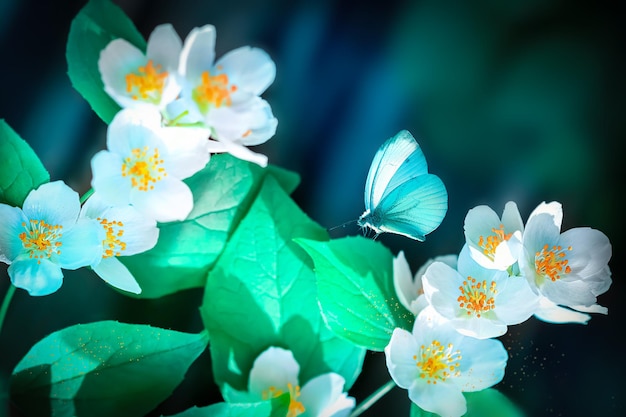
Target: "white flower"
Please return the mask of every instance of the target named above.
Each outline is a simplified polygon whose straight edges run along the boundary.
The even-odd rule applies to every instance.
[[[143,252],[152,248],[158,240],[159,232],[155,221],[142,215],[136,208],[130,205],[120,206],[112,206],[102,199],[98,193],[94,193],[83,206],[80,213],[80,217],[94,219],[99,223],[105,232],[105,236],[102,242],[103,248],[102,257],[92,265],[93,270],[107,283],[122,290],[138,294],[142,290],[130,272],[116,257],[121,256],[128,256]]]
[[[193,198],[190,188],[181,180],[192,175],[203,168],[209,159],[209,155],[206,149],[206,140],[195,142],[185,142],[188,137],[180,137],[178,143],[172,135],[170,128],[161,127],[156,112],[125,109],[118,112],[109,126],[107,134],[107,149],[96,153],[91,162],[93,175],[92,184],[93,189],[112,205],[124,205],[131,204],[143,213],[159,222],[166,222],[185,219],[193,207]],[[186,133],[194,131],[185,129]]]
[[[501,342],[494,339],[477,339],[461,335],[452,327],[450,323],[428,307],[419,314],[414,324],[412,333],[399,328],[395,329],[389,343],[385,348],[386,363],[391,377],[399,387],[407,389],[410,400],[424,410],[444,417],[459,417],[467,412],[466,401],[462,393],[482,390],[492,386],[502,380],[508,356]]]
[[[245,147],[264,143],[273,136],[276,130],[277,122],[268,103],[259,97],[274,80],[276,71],[274,61],[262,50],[257,48],[243,47],[231,51],[215,62],[215,28],[210,24],[192,30],[186,38],[181,52],[179,73],[185,79],[180,100],[173,102],[167,109],[168,117],[177,119],[184,124],[200,123],[211,129],[211,137],[220,142],[211,149],[215,152],[228,152],[239,158],[253,162],[263,166],[267,165],[267,157],[251,151]]]
[[[300,388],[298,377],[300,368],[291,351],[276,347],[270,347],[257,357],[250,372],[247,392],[237,391],[225,383],[224,390],[224,398],[230,402],[255,402],[270,399],[286,392],[290,392],[291,400],[287,417],[347,417],[355,405],[355,399],[347,396],[343,391],[345,381],[343,377],[335,373],[326,373],[313,378]]]
[[[119,38],[112,41],[101,51],[98,66],[105,90],[122,108],[152,107],[162,110],[170,102],[177,98],[181,89],[177,74],[180,54],[182,47],[182,41],[170,24],[165,24],[156,27],[149,37],[145,54],[126,40]]]
[[[491,269],[505,270],[516,262],[521,254],[522,244],[523,222],[516,204],[512,202],[507,202],[501,218],[489,207],[484,205],[475,207],[468,212],[465,219],[464,226],[466,241],[470,249],[471,256],[483,267]]]
[[[536,309],[538,301],[537,295],[533,292],[524,278],[517,276],[511,276],[505,271],[484,268],[474,261],[469,254],[468,244],[464,246],[459,256],[457,270],[441,262],[435,262],[429,266],[423,278],[423,290],[428,303],[440,314],[451,321],[452,325],[462,334],[481,339],[500,336],[506,333],[508,325],[518,324],[532,316]]]
[[[529,216],[523,238],[523,255],[520,259],[520,269],[534,290],[554,304],[585,312],[607,312],[604,308],[596,304],[597,296],[607,291],[611,283],[611,273],[608,265],[612,251],[609,239],[600,231],[586,227],[574,228],[561,233],[562,211],[561,203],[555,202],[547,203],[543,202]]]
[[[79,219],[80,204],[78,194],[60,180],[42,185],[28,194],[21,209],[0,203],[0,261],[9,264],[8,273],[13,284],[17,287],[25,289],[33,296],[41,296],[53,293],[61,287],[63,279],[62,269],[75,269],[90,265],[102,257],[102,247],[103,231],[96,221],[89,219]]]
[[[417,316],[428,304],[428,302],[423,294],[422,283],[422,277],[429,265],[436,261],[443,262],[456,269],[457,261],[457,255],[449,255],[439,256],[429,260],[419,268],[415,276],[411,275],[410,267],[403,252],[401,250],[394,259],[393,266],[394,279],[393,281],[397,297],[403,306]]]

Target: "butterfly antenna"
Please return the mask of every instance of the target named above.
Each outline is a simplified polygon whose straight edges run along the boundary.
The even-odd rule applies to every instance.
[[[330,232],[339,228],[344,228],[348,225],[353,224],[351,223],[355,223],[358,221],[355,219],[343,223],[341,224],[327,229],[328,232]]]

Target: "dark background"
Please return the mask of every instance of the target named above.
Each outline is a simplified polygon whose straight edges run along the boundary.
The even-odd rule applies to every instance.
[[[193,27],[211,23],[217,27],[217,56],[244,44],[264,48],[277,63],[277,79],[264,95],[280,122],[275,137],[255,150],[267,153],[271,163],[300,173],[303,181],[292,197],[312,219],[329,228],[357,218],[363,210],[363,186],[372,156],[382,142],[403,128],[412,131],[424,149],[431,172],[439,174],[448,188],[450,209],[442,225],[422,244],[402,237],[383,236],[379,239],[394,251],[404,250],[414,272],[428,257],[458,252],[463,244],[463,219],[469,208],[486,203],[500,213],[507,201],[516,200],[524,219],[540,201],[560,201],[564,208],[564,229],[586,225],[605,232],[613,244],[613,286],[598,301],[609,308],[609,316],[595,315],[588,325],[550,325],[534,319],[512,328],[502,339],[511,354],[504,381],[496,386],[530,416],[622,416],[626,412],[624,344],[624,232],[623,193],[624,85],[624,3],[604,2],[519,0],[342,2],[269,0],[261,1],[140,0],[115,2],[128,14],[146,38],[156,25],[171,22],[183,39]],[[54,179],[62,179],[82,194],[89,188],[91,155],[104,147],[105,126],[68,82],[64,52],[70,22],[85,2],[0,0],[0,116],[31,144]],[[0,337],[0,380],[4,380],[28,349],[46,334],[75,323],[109,319],[146,323],[184,331],[198,331],[203,327],[196,310],[180,306],[201,305],[201,290],[191,290],[155,300],[130,300],[112,291],[93,274],[82,271],[67,271],[63,288],[51,296],[35,298],[18,289]],[[221,400],[210,374],[208,351],[195,362],[183,383],[153,415],[173,413]],[[389,379],[382,353],[368,353],[362,373],[350,394],[361,400]],[[395,388],[364,416],[407,415],[410,403],[406,391]],[[5,294],[9,281],[4,264],[0,270],[0,294]],[[354,227],[334,231],[334,236],[359,233]]]

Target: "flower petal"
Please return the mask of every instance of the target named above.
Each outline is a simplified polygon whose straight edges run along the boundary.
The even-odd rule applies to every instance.
[[[158,222],[167,222],[184,220],[191,211],[193,207],[193,196],[191,191],[187,185],[179,179],[166,177],[156,183],[153,190],[143,191],[132,189],[130,197],[131,203],[140,211]]]
[[[92,157],[91,163],[92,177],[91,185],[93,189],[111,204],[118,205],[130,204],[130,200],[131,182],[122,177],[122,171],[123,157],[119,155],[105,150],[101,150]]]
[[[0,204],[0,219],[2,219],[0,226],[0,262],[11,264],[22,252],[24,248],[19,236],[25,230],[23,224],[28,224],[29,220],[20,208],[11,206],[4,204]]]
[[[195,81],[200,79],[202,72],[210,70],[213,65],[215,57],[215,51],[216,31],[214,25],[203,25],[205,26],[195,28],[191,30],[184,42],[180,57],[179,72],[190,82],[196,85]]]
[[[42,220],[51,225],[62,225],[64,228],[71,227],[78,217],[80,209],[79,195],[62,181],[56,181],[44,184],[29,193],[24,202],[22,210],[27,218],[33,220]]]
[[[178,71],[179,59],[182,48],[182,41],[171,24],[162,24],[155,27],[148,39],[146,54],[147,58],[152,60],[160,65],[168,71]]]
[[[424,410],[438,415],[444,417],[458,417],[462,416],[466,413],[467,409],[466,401],[460,388],[452,383],[424,384],[419,383],[409,389],[409,399]]]
[[[105,238],[103,229],[97,221],[90,219],[83,218],[78,220],[74,226],[65,231],[60,239],[61,245],[59,249],[61,253],[57,257],[57,261],[60,267],[67,269],[77,269],[81,267],[93,265],[101,260],[103,247],[102,242]]]
[[[276,347],[270,347],[258,356],[255,360],[249,376],[248,389],[250,393],[254,393],[260,395],[271,387],[286,391],[289,383],[295,387],[298,385],[298,376],[300,368],[291,351]]]
[[[343,393],[343,389],[345,382],[344,378],[340,375],[335,373],[326,373],[311,379],[301,388],[301,395],[299,399],[306,411],[307,415],[314,416],[328,416],[335,415],[335,412],[344,411],[350,403],[354,406],[354,399],[349,400]]]
[[[141,293],[141,289],[134,277],[122,263],[115,257],[103,258],[97,265],[96,264],[93,268],[97,275],[110,285],[119,289],[125,291],[137,294]]]
[[[256,95],[260,95],[271,85],[275,78],[276,72],[276,68],[275,64],[266,52],[261,49],[245,46],[233,50],[225,54],[216,62],[215,66],[228,75],[230,83],[236,85],[238,89],[244,90]]]
[[[545,297],[541,297],[540,300],[539,305],[535,312],[535,317],[544,322],[559,324],[566,323],[571,323],[586,324],[591,319],[590,315],[559,306]]]
[[[418,351],[418,346],[413,334],[403,329],[397,328],[393,332],[390,341],[384,350],[386,359],[386,363],[391,377],[399,387],[407,389],[412,385],[415,380],[419,378],[418,371],[414,357]]]
[[[47,259],[32,259],[27,258],[17,260],[9,266],[8,271],[12,283],[17,287],[27,290],[31,296],[43,296],[48,295],[56,291],[61,287],[63,280],[63,274],[60,267]]]

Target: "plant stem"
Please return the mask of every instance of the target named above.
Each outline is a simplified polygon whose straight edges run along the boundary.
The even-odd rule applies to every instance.
[[[350,417],[356,417],[360,415],[368,409],[374,404],[383,396],[396,386],[395,381],[391,380],[386,383],[380,387],[357,406],[349,416]]]
[[[3,325],[4,320],[10,303],[14,293],[15,293],[16,288],[14,285],[10,284],[8,289],[5,295],[4,299],[0,308],[0,332],[1,332]]]
[[[82,205],[94,192],[93,188],[90,188],[84,195],[80,197],[80,204]]]

